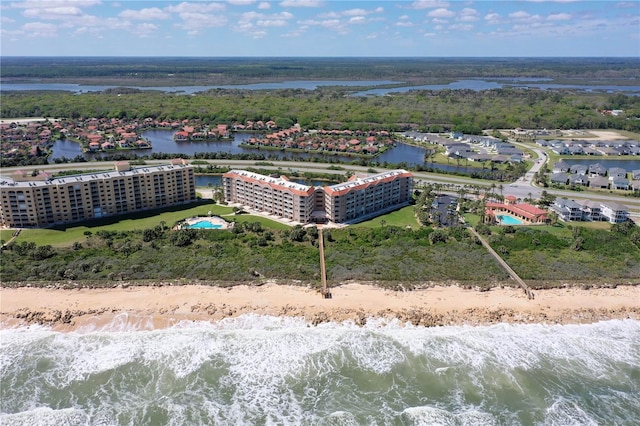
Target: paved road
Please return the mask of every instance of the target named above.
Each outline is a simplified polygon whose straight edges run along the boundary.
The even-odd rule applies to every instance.
[[[272,166],[261,165],[265,161],[247,160],[206,160],[211,164],[236,168],[256,167],[278,171],[285,174],[292,168],[299,172],[324,173],[343,175],[348,171],[355,172],[367,172],[371,167],[342,164],[335,164],[308,162],[278,161],[268,161]],[[543,161],[537,161],[523,179],[509,184],[503,184],[502,195],[511,195],[521,198],[533,197],[539,199],[542,189],[532,184],[533,175],[547,160],[546,154],[537,148],[533,148]],[[627,206],[636,215],[640,215],[640,199],[626,197],[615,195],[559,190],[546,188],[546,192],[558,196],[576,199],[588,199],[604,201],[613,201]],[[49,164],[45,165],[3,168],[0,174],[10,176],[15,170],[23,170],[29,172],[35,169],[52,171],[69,170],[111,170],[114,162],[85,162],[83,163]],[[435,183],[456,185],[483,186],[499,185],[501,183],[458,176],[424,172],[413,172],[417,183]],[[168,160],[144,160],[148,164],[167,164]],[[331,169],[330,167],[340,167],[340,170]],[[376,167],[377,172],[385,169]]]

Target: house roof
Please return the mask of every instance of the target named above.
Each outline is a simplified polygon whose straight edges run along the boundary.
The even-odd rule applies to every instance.
[[[491,202],[487,202],[485,206],[489,209],[502,209],[517,214],[530,220],[541,218],[546,218],[546,211],[529,204],[524,203],[516,204],[507,204]]]

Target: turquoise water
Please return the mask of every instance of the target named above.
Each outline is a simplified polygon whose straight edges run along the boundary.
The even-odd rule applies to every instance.
[[[636,425],[640,410],[640,320],[615,320],[586,325],[522,325],[464,326],[428,328],[371,320],[362,328],[352,323],[329,323],[313,326],[299,318],[247,315],[218,322],[183,322],[166,329],[153,329],[142,323],[132,330],[122,316],[103,328],[63,334],[38,326],[0,330],[0,381],[2,385],[0,425],[200,425],[431,425]]]
[[[523,222],[519,219],[509,215],[497,215],[497,217],[502,224],[509,225],[521,225]]]
[[[217,224],[213,224],[209,221],[203,220],[204,221],[199,221],[193,224],[186,226],[190,229],[221,229],[222,225]]]

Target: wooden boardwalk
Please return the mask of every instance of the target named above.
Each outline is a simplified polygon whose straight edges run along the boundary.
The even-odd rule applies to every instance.
[[[471,227],[467,228],[478,238],[481,243],[498,262],[507,272],[520,286],[524,291],[529,300],[534,299],[534,295],[532,290],[517,274],[498,254],[488,243],[476,230]]]
[[[320,258],[321,280],[322,284],[321,293],[323,298],[332,298],[331,292],[328,290],[327,286],[326,269],[324,251],[324,241],[322,228],[318,227],[319,248]]]

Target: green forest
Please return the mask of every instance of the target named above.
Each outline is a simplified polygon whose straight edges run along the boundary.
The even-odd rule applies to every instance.
[[[117,93],[87,93],[79,95],[65,92],[3,92],[0,113],[3,119],[42,116],[57,118],[117,117],[121,118],[198,119],[215,124],[243,123],[249,120],[273,120],[284,129],[297,122],[304,128],[345,129],[375,129],[395,131],[414,129],[434,131],[453,130],[476,134],[485,129],[513,128],[612,129],[640,131],[640,97],[620,94],[564,92],[509,88],[482,91],[464,90],[419,91],[372,97],[351,96],[347,88],[325,87],[312,91],[297,89],[266,91],[228,90],[218,89],[195,95],[179,95],[159,92]],[[602,115],[603,109],[623,109],[625,114],[618,116]]]
[[[27,81],[31,79],[77,83],[81,81],[100,81],[103,85],[118,82],[148,86],[168,84],[237,84],[294,79],[304,79],[351,80],[384,79],[415,84],[424,84],[464,78],[521,78],[552,79],[555,83],[587,81],[597,84],[637,84],[637,70],[640,62],[638,58],[421,58],[286,58],[251,58],[159,57],[2,57],[2,79],[12,81]]]

